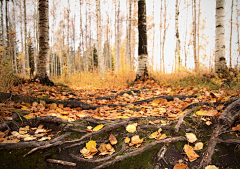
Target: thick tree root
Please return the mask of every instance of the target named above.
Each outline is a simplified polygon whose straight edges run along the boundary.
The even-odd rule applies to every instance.
[[[121,161],[126,158],[129,157],[135,156],[138,155],[143,152],[158,144],[162,144],[162,143],[164,144],[173,142],[182,141],[186,141],[186,138],[181,136],[179,137],[175,137],[162,140],[160,140],[152,142],[145,146],[129,153],[126,153],[126,154],[115,157],[115,159],[107,162],[94,168],[95,169],[99,169],[104,168],[108,166],[112,165],[117,162]]]

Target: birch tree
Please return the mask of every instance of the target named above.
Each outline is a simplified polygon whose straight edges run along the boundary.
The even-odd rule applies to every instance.
[[[101,27],[101,12],[100,8],[101,8],[100,4],[100,0],[96,0],[96,8],[97,12],[96,10],[97,16],[97,47],[98,63],[98,67],[100,75],[102,78],[104,75],[104,61],[102,49],[102,37],[101,30],[102,32]]]
[[[195,67],[195,71],[198,72],[199,70],[199,62],[197,58],[197,47],[196,43],[197,39],[196,32],[196,0],[193,0],[193,47],[194,57]]]
[[[138,67],[135,81],[139,80],[146,80],[147,77],[148,79],[147,61],[148,56],[147,49],[147,38],[146,21],[146,0],[138,0],[138,31],[139,35],[138,54]]]
[[[46,59],[48,54],[49,48],[49,20],[48,9],[49,3],[48,5],[48,0],[39,0],[39,41],[39,48],[40,48],[39,52],[38,61],[37,65],[38,65],[37,73],[34,79],[38,79],[40,82],[41,83],[49,85],[54,85],[52,81],[49,80],[46,69]]]
[[[162,58],[161,56],[162,62],[161,60],[162,66],[162,72],[165,73],[165,65],[164,56],[165,58],[164,53],[164,49],[166,37],[166,29],[167,31],[166,24],[167,20],[166,19],[167,13],[167,9],[166,0],[164,0],[164,15],[163,13],[164,20],[164,24],[163,28],[164,30],[163,34],[162,47],[162,51],[161,49],[162,53]]]
[[[119,21],[120,9],[120,0],[116,0],[115,5],[115,72],[118,72],[120,68],[120,58],[121,60],[120,55],[120,29],[119,25],[120,19]]]
[[[233,19],[232,21],[233,14],[233,10],[234,2],[233,1],[235,0],[232,0],[231,10],[231,14],[230,27],[230,38],[229,53],[229,67],[231,70],[232,66],[232,54],[231,56],[232,48],[232,27]]]
[[[220,73],[225,73],[227,68],[226,66],[225,49],[225,30],[224,26],[225,22],[225,0],[216,0],[216,28],[215,32],[216,36],[215,41],[215,72]]]
[[[176,71],[180,68],[181,64],[180,50],[181,50],[179,34],[179,28],[178,30],[179,20],[178,22],[179,18],[179,7],[178,0],[176,0],[175,9],[175,30],[176,42],[175,57],[175,71]]]

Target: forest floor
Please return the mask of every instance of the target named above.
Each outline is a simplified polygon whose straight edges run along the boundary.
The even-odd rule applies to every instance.
[[[7,91],[0,92],[0,168],[80,168],[84,169],[89,168],[150,168],[172,168],[176,169],[191,168],[240,168],[240,94],[238,78],[229,82],[222,81],[216,88],[216,80],[204,76],[201,83],[211,83],[216,89],[200,86],[195,82],[191,83],[186,79],[187,86],[164,84],[151,80],[126,87],[114,87],[72,86],[68,87],[60,84],[51,87],[42,85],[35,82],[14,85]]]

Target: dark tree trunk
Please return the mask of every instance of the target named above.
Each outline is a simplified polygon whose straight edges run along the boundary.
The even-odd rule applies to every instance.
[[[139,0],[138,3],[138,26],[139,38],[138,55],[138,68],[136,77],[135,81],[139,80],[143,80],[143,81],[147,79],[148,78],[147,63],[147,38],[146,21],[146,0]]]

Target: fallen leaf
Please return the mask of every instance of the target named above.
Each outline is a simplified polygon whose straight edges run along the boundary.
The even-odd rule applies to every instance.
[[[209,166],[205,167],[205,169],[220,169],[214,165],[207,165]]]
[[[130,142],[130,138],[128,137],[127,136],[124,140],[125,143],[129,143]]]
[[[152,133],[149,137],[150,138],[156,138],[158,136],[158,132],[156,132]]]
[[[132,124],[131,124],[127,126],[126,129],[128,132],[133,133],[136,131],[136,126]]]
[[[97,126],[93,129],[93,131],[97,131],[103,128],[103,126],[105,125],[101,124]]]
[[[162,140],[166,138],[167,138],[166,134],[158,134],[160,135],[156,137],[156,140]]]
[[[186,133],[186,137],[188,141],[188,142],[193,143],[197,140],[197,138],[195,134],[191,133]]]
[[[106,146],[106,145],[107,144],[104,143],[100,144],[100,145],[98,149],[101,153],[106,152],[107,151]]]
[[[109,151],[113,151],[111,152],[115,151],[113,147],[112,148],[111,144],[108,143],[106,146],[106,150]]]
[[[92,146],[92,144],[95,148],[97,144],[95,141],[92,140],[87,143],[86,142],[86,147],[89,151],[90,150]]]
[[[201,142],[197,142],[199,143],[196,143],[194,148],[192,149],[197,150],[202,150],[203,148],[203,143]]]
[[[111,134],[109,138],[110,143],[113,145],[117,144],[118,141],[117,141],[116,137]]]
[[[90,151],[91,155],[92,155],[96,154],[98,151],[94,145],[92,143],[91,145]]]
[[[207,125],[209,126],[213,123],[211,121],[207,121],[206,124]]]
[[[232,127],[232,130],[240,130],[240,125],[239,123],[236,127]]]
[[[57,106],[57,104],[56,103],[52,103],[50,106],[51,111],[52,110],[56,110]]]
[[[139,136],[140,135],[136,135],[132,137],[131,140],[132,145],[133,144],[137,144],[142,143],[142,141]]]
[[[195,160],[199,157],[199,155],[195,153],[193,149],[190,145],[186,144],[185,143],[183,150],[184,148],[184,150],[188,157],[191,162]]]
[[[176,164],[173,169],[189,169],[187,165],[186,164],[178,163],[180,164]]]

